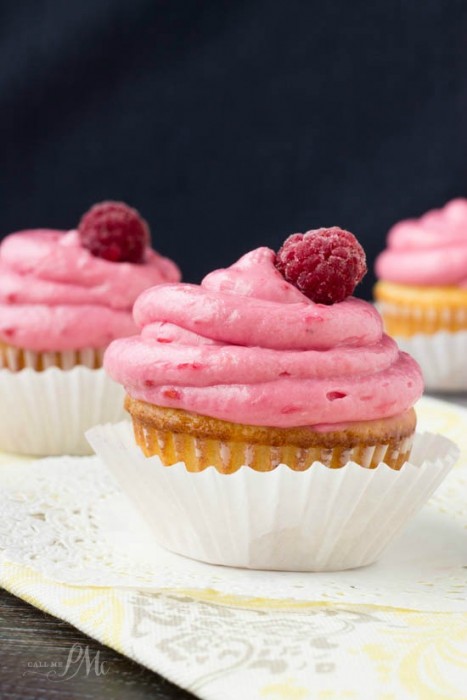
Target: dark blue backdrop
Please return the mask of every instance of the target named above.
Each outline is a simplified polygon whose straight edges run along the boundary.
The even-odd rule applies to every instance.
[[[229,264],[250,247],[265,244],[276,248],[287,234],[323,225],[341,225],[355,232],[365,244],[371,264],[391,223],[467,192],[467,4],[462,0],[337,0],[315,1],[237,0],[81,0],[72,3],[61,0],[0,0],[0,235],[25,227],[49,226],[71,228],[90,203],[106,198],[123,199],[139,208],[152,226],[155,247],[179,260],[187,280],[196,281],[213,266]],[[370,276],[361,291],[370,295]]]

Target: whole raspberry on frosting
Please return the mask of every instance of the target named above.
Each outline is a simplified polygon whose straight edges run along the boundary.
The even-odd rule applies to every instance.
[[[81,244],[95,256],[113,262],[121,262],[140,263],[144,262],[145,249],[150,243],[150,234],[148,225],[136,210],[121,202],[107,201],[93,205],[82,217],[78,228]]]
[[[299,233],[291,235],[284,243],[276,255],[275,265],[287,281],[295,286],[304,294],[314,302],[329,305],[342,301],[352,294],[356,286],[367,272],[366,257],[363,249],[353,234],[338,227],[313,229],[303,234]]]

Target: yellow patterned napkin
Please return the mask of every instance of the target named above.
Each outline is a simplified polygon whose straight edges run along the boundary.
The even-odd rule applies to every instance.
[[[300,602],[242,597],[217,593],[213,590],[153,590],[73,586],[49,580],[33,569],[11,561],[4,555],[0,560],[0,584],[13,593],[42,609],[71,623],[91,636],[139,662],[206,700],[253,699],[286,700],[391,699],[418,698],[422,700],[467,700],[467,613],[437,613],[404,610],[377,605]],[[457,475],[467,475],[467,412],[459,407],[424,398],[418,408],[421,426],[441,432],[457,442],[462,450]],[[467,531],[463,512],[450,512],[448,488],[441,506],[456,527],[463,527],[465,532],[467,578]],[[12,463],[12,456],[2,456],[3,463]]]

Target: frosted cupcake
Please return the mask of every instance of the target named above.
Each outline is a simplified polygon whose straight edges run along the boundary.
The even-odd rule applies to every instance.
[[[8,235],[0,246],[0,376],[3,398],[0,404],[0,449],[36,454],[89,451],[82,432],[95,422],[116,418],[117,388],[106,376],[101,368],[104,349],[112,340],[133,334],[136,329],[132,316],[132,304],[142,291],[157,284],[178,281],[180,276],[177,266],[151,249],[148,225],[135,210],[121,203],[106,202],[95,206],[83,217],[77,230],[66,232],[42,229],[24,231]]]
[[[136,440],[146,456],[158,455],[166,466],[182,461],[191,472],[214,466],[222,473],[230,473],[245,465],[262,472],[283,464],[301,472],[317,460],[330,467],[340,467],[350,461],[372,468],[383,462],[398,470],[409,456],[416,423],[413,405],[423,391],[420,371],[413,359],[399,350],[395,342],[383,334],[381,318],[372,305],[349,296],[366,271],[365,255],[352,234],[334,227],[291,236],[277,255],[267,247],[251,251],[229,268],[210,273],[199,286],[184,284],[159,286],[143,293],[134,306],[134,316],[141,335],[112,343],[105,355],[105,369],[127,392],[126,406],[132,417]]]
[[[381,317],[372,305],[350,296],[366,270],[364,253],[352,234],[333,227],[290,236],[277,255],[267,247],[251,251],[229,268],[212,272],[199,286],[186,284],[163,285],[144,292],[133,307],[140,335],[112,342],[105,354],[104,367],[127,391],[126,405],[134,422],[96,427],[88,433],[89,440],[146,521],[157,543],[172,551],[205,562],[250,568],[312,571],[344,569],[373,563],[402,526],[423,504],[449,470],[458,455],[450,442],[439,437],[414,435],[416,419],[413,406],[424,389],[418,364],[383,333]]]
[[[384,320],[386,331],[397,339],[399,345],[414,355],[421,365],[427,388],[443,390],[467,390],[467,365],[464,360],[467,349],[467,199],[457,199],[448,203],[442,209],[430,211],[418,219],[401,221],[389,231],[386,249],[377,258],[375,270],[379,280],[375,287],[375,296]]]

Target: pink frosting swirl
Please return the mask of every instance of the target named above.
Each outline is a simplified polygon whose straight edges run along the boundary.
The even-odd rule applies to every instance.
[[[131,396],[157,405],[178,408],[234,422],[281,427],[334,425],[395,415],[411,407],[421,394],[423,387],[420,369],[413,359],[399,351],[395,342],[383,334],[380,316],[370,304],[352,297],[331,306],[315,304],[284,279],[274,266],[275,253],[267,248],[260,248],[247,254],[229,268],[210,273],[199,286],[187,284],[164,285],[145,291],[134,306],[135,321],[141,329],[141,335],[112,342],[105,355],[104,365],[111,376],[123,385]]]
[[[133,334],[136,330],[131,311],[134,301],[142,291],[159,283],[179,281],[180,275],[177,265],[148,248],[144,264],[114,263],[94,256],[81,245],[77,231],[64,232],[44,229],[38,229],[13,234],[4,239],[0,247],[0,341],[34,351],[58,351],[88,347],[101,348],[116,338]]]
[[[383,280],[403,284],[429,286],[467,286],[467,199],[454,199],[441,209],[429,211],[420,218],[400,221],[388,233],[387,248],[377,257],[375,269],[377,276]]]

